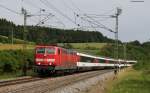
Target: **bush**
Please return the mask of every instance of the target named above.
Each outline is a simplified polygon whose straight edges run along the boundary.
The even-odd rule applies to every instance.
[[[145,60],[142,60],[138,61],[138,63],[134,65],[134,68],[137,70],[150,70],[150,62],[147,60],[149,59]]]
[[[34,63],[33,62],[33,51],[31,50],[29,50],[24,53],[20,50],[8,50],[10,51],[6,50],[8,51],[0,51],[0,73],[7,73],[16,72],[22,69],[23,63],[24,65],[23,60],[23,56],[25,56],[26,61],[28,65],[29,68],[30,66],[30,70],[32,68]]]

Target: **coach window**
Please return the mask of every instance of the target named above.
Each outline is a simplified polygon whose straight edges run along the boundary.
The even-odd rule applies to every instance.
[[[81,56],[82,57],[80,57],[82,62],[88,62],[89,63],[93,61],[93,58]]]
[[[105,63],[105,60],[103,59],[99,59],[100,64],[101,63]]]
[[[111,64],[114,64],[116,62],[114,61],[110,61]]]

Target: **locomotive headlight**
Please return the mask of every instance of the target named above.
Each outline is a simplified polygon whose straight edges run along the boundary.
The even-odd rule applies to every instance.
[[[50,65],[52,65],[51,61],[49,64]]]
[[[38,63],[38,65],[41,65],[41,63]]]

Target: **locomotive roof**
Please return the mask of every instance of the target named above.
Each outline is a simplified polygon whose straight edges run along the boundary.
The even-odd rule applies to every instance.
[[[67,50],[69,52],[77,52],[75,50],[63,48],[63,47],[56,46],[48,45],[37,45],[36,48],[41,47],[45,48],[46,47],[50,47],[59,48],[65,50]]]
[[[46,45],[36,45],[36,49],[38,47],[58,47],[58,46]]]

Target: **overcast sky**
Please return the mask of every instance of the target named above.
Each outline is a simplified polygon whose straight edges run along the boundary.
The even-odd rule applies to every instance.
[[[40,13],[40,8],[45,10],[45,12],[41,12],[41,14],[47,14],[40,17],[38,16],[29,17],[27,21],[28,25],[34,25],[38,24],[41,19],[43,19],[50,13],[52,14],[46,22],[41,26],[57,27],[66,29],[71,28],[75,28],[79,27],[73,23],[80,24],[80,29],[87,30],[94,30],[102,32],[105,36],[112,38],[114,38],[114,34],[108,31],[101,28],[87,28],[92,26],[91,25],[93,24],[89,24],[86,20],[86,16],[85,18],[84,13],[93,18],[102,24],[111,29],[114,30],[115,26],[115,19],[103,16],[96,18],[97,16],[95,15],[114,15],[116,11],[116,7],[118,7],[122,9],[122,13],[119,17],[119,39],[126,42],[128,41],[139,40],[140,42],[144,42],[149,40],[150,38],[150,11],[149,13],[150,5],[150,0],[143,0],[146,2],[138,3],[134,3],[129,1],[131,0],[22,0],[0,0],[0,6],[3,6],[16,11],[17,12],[21,13],[21,7],[23,7],[27,10],[29,14],[39,15]],[[1,7],[0,8],[0,18],[5,18],[8,20],[12,21],[16,24],[23,24],[23,16],[21,15],[16,14],[5,9]],[[79,17],[75,17],[75,14],[79,14]]]

